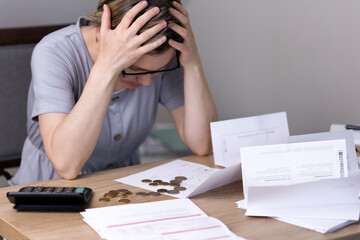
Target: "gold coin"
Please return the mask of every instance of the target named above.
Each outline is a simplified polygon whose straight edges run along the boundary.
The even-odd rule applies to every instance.
[[[141,181],[144,183],[149,183],[153,181],[149,179],[148,179],[142,179]]]
[[[145,192],[137,192],[136,195],[141,196],[147,196],[147,193]]]
[[[187,178],[183,176],[178,176],[174,178],[177,180],[182,180],[180,181],[187,180]]]
[[[119,192],[116,190],[113,190],[109,191],[109,194],[114,195],[115,193],[115,195]]]
[[[160,193],[166,193],[169,191],[166,189],[158,189],[157,192]]]
[[[120,192],[118,193],[117,193],[116,197],[119,197],[126,196],[129,194]]]
[[[118,193],[115,191],[111,192],[109,192],[108,195],[110,198],[115,198],[116,197]]]
[[[184,191],[187,189],[184,187],[178,186],[180,187],[175,187],[174,190],[180,191]]]
[[[102,196],[105,198],[110,198],[110,193],[106,193]]]
[[[131,195],[132,193],[133,192],[127,190],[125,191],[118,191],[117,196],[118,197],[126,195],[127,197],[127,195]]]
[[[126,204],[130,203],[130,200],[128,199],[120,199],[119,202],[121,204]]]
[[[99,202],[109,202],[110,200],[110,198],[103,197],[105,198],[99,198]]]
[[[173,182],[169,184],[171,185],[169,186],[177,187],[181,186],[179,185],[181,184]]]
[[[125,189],[118,189],[117,192],[122,193],[126,193],[130,191],[126,189]]]
[[[122,199],[128,198],[128,195],[126,194],[122,195],[120,195],[116,196]]]
[[[152,182],[157,183],[161,183],[163,181],[161,180],[155,180]]]
[[[160,196],[160,193],[156,192],[149,192],[148,195],[149,196],[157,197]]]
[[[172,183],[176,183],[180,185],[182,182],[183,181],[177,180],[172,180],[171,179],[170,184]]]
[[[153,183],[149,183],[150,186],[158,186],[159,184],[154,182]]]
[[[159,185],[163,186],[167,186],[171,184],[168,182],[160,182]]]
[[[180,192],[177,190],[168,190],[168,193],[171,194],[177,194]]]

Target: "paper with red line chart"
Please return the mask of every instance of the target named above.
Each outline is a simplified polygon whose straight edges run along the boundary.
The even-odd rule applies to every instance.
[[[225,239],[243,239],[236,236],[220,221],[214,218],[207,216],[204,212],[188,199],[176,199],[145,203],[89,209],[81,213],[85,222],[91,226],[102,238],[110,240],[117,239],[137,240],[141,239],[145,240],[147,239],[152,240],[157,239],[161,240],[180,239],[206,240]]]

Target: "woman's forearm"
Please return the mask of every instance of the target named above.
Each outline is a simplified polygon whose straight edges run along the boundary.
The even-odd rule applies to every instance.
[[[217,112],[215,104],[209,89],[203,69],[200,60],[199,60],[197,64],[193,64],[189,66],[184,66],[184,91],[185,105],[183,133],[184,141],[191,149],[195,153],[199,155],[205,155],[209,153],[211,149],[211,143],[210,122],[217,120]]]
[[[91,72],[83,92],[80,98],[70,113],[53,129],[51,133],[45,133],[41,135],[46,135],[44,143],[46,152],[53,165],[54,169],[63,177],[69,179],[75,178],[92,153],[95,147],[101,132],[103,124],[114,87],[115,82],[111,74],[104,74],[105,70],[101,64],[95,64]],[[40,115],[40,129],[43,121],[49,121],[45,115],[43,119]]]

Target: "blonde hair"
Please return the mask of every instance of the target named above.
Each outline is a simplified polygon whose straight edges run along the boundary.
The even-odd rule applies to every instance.
[[[139,2],[142,0],[100,0],[97,9],[95,13],[87,15],[90,21],[90,26],[96,27],[100,27],[101,23],[101,19],[103,12],[103,5],[106,4],[108,5],[111,11],[111,28],[115,29],[127,12]],[[148,6],[141,12],[135,17],[134,21],[140,16],[150,9],[154,7],[159,7],[160,13],[151,19],[140,29],[139,34],[149,29],[157,24],[161,21],[165,20],[168,24],[175,23],[180,25],[177,19],[174,18],[168,10],[172,5],[173,0],[147,0]],[[161,31],[154,36],[145,43],[158,39],[162,36],[166,36],[168,39],[172,39],[178,42],[183,42],[182,37],[168,27],[167,27]],[[165,43],[151,52],[149,53],[156,54],[162,53],[170,48],[170,47],[167,41]],[[174,0],[180,3],[180,0]]]

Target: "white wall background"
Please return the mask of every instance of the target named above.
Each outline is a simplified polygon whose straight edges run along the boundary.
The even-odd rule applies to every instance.
[[[189,12],[208,80],[216,102],[221,119],[244,117],[281,111],[287,111],[291,134],[328,131],[331,123],[360,123],[360,114],[358,110],[360,83],[360,1],[356,0],[207,0],[182,0]],[[74,22],[78,16],[95,10],[98,0],[60,0],[0,0],[0,28],[23,26],[46,25]],[[161,110],[158,121],[168,121],[169,117]]]
[[[290,130],[292,134],[328,131],[331,123],[360,123],[359,99],[360,79],[360,1],[355,0],[223,0],[198,0],[189,2],[188,8],[201,53],[206,73],[218,107],[220,118],[224,119],[235,118],[287,110]]]

